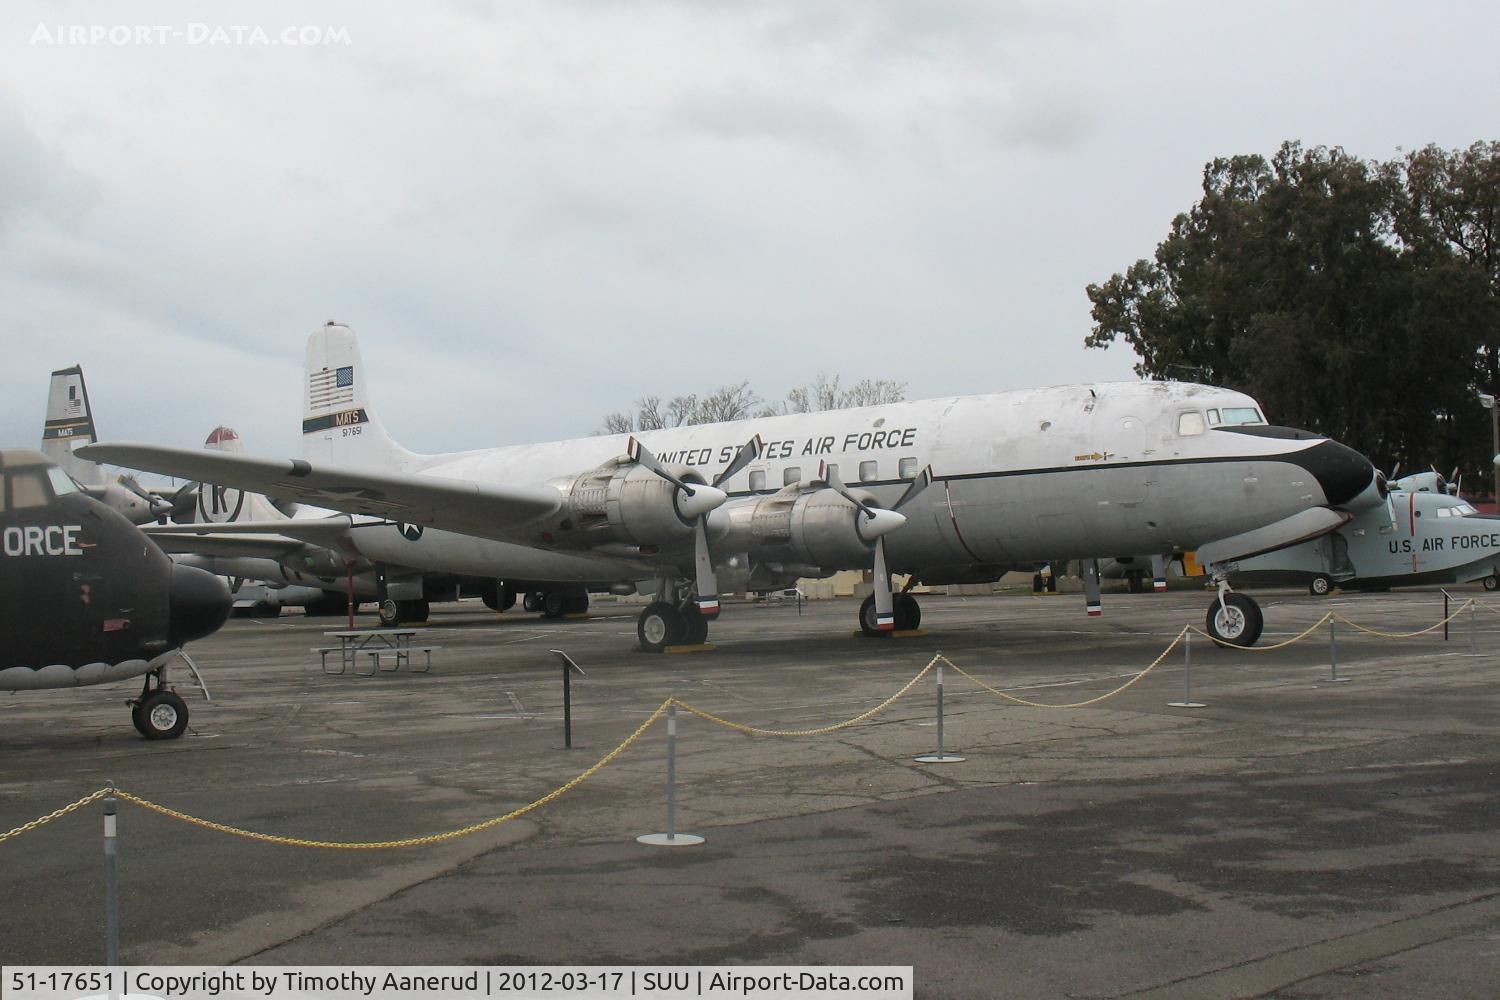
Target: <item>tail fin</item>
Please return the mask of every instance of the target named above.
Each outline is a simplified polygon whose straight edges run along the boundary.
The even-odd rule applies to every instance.
[[[83,485],[102,485],[107,481],[102,469],[98,464],[73,456],[73,450],[96,441],[97,437],[81,366],[76,366],[52,372],[41,447],[44,454]]]
[[[345,467],[386,470],[404,469],[415,456],[395,442],[387,433],[368,400],[366,371],[363,367],[355,334],[347,327],[331,321],[311,334],[306,348],[303,427],[303,456],[310,461]]]
[[[227,523],[239,521],[272,521],[282,519],[287,515],[278,509],[264,495],[206,483],[198,484],[196,492],[196,521],[200,523]],[[205,441],[204,448],[235,454],[243,454],[244,448],[235,429],[220,425],[213,430]]]

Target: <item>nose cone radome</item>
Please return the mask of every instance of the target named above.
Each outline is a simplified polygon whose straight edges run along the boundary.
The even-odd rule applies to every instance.
[[[222,579],[201,569],[173,564],[170,585],[170,633],[172,644],[177,645],[212,634],[227,620],[232,604],[230,592]]]
[[[1385,491],[1382,478],[1371,462],[1356,450],[1332,440],[1324,440],[1306,452],[1303,464],[1316,479],[1321,487],[1329,505],[1349,509],[1364,509],[1377,506],[1384,501]]]

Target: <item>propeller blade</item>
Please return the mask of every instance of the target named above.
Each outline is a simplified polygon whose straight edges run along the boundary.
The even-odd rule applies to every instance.
[[[819,478],[826,482],[828,486],[855,506],[868,512],[873,505],[857,497],[847,488],[838,475],[835,468],[825,462],[820,462]]]
[[[893,600],[883,538],[876,539],[873,572],[873,588],[877,621],[877,629],[881,631],[893,631],[895,627],[894,623]]]
[[[696,520],[695,535],[696,603],[700,613],[706,618],[714,618],[718,616],[720,609],[716,575],[709,547],[706,522],[706,518],[701,517]]]
[[[663,479],[675,485],[691,496],[694,488],[673,474],[642,444],[632,435],[627,443],[627,455],[630,460],[645,467]]]
[[[715,487],[689,483],[672,474],[648,449],[632,435],[627,446],[627,454],[630,459],[677,487],[676,505],[679,513],[688,520],[693,520],[704,516],[727,501],[728,494]]]
[[[931,467],[929,464],[916,476],[898,501],[893,505],[892,510],[899,511],[908,503],[930,486],[934,479]]]
[[[717,486],[728,480],[758,458],[764,447],[758,432],[745,445],[740,448],[731,463],[719,475],[714,478],[712,485]]]

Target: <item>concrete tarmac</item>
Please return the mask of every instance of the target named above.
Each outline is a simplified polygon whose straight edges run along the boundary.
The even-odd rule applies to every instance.
[[[912,964],[918,997],[1489,997],[1500,978],[1500,813],[1494,794],[1500,751],[1500,600],[1466,587],[1459,594],[1491,605],[1435,634],[1390,640],[1338,625],[1337,669],[1349,682],[1331,683],[1328,627],[1283,650],[1191,649],[1194,708],[1169,707],[1184,696],[1183,648],[1121,694],[1079,708],[1035,707],[1010,702],[946,668],[944,741],[964,762],[923,765],[912,758],[937,749],[932,675],[866,722],[817,736],[756,736],[679,714],[676,829],[708,838],[701,847],[644,847],[635,836],[666,830],[664,722],[660,721],[577,788],[520,817],[437,845],[380,850],[313,849],[255,842],[120,804],[122,959],[129,964]],[[729,604],[711,632],[717,652],[658,656],[635,652],[635,607],[598,603],[587,620],[551,621],[467,603],[437,607],[422,640],[440,645],[430,674],[324,675],[313,652],[338,619],[238,619],[192,649],[214,697],[208,704],[174,674],[193,712],[190,734],[175,742],[144,742],[131,727],[125,702],[134,684],[0,696],[0,833],[114,782],[122,789],[190,815],[253,831],[315,840],[375,842],[454,831],[513,811],[563,785],[622,743],[670,696],[731,721],[773,730],[814,730],[858,716],[893,696],[939,652],[980,682],[1016,697],[1057,707],[1106,695],[1156,659],[1186,624],[1202,626],[1208,593],[1106,594],[1104,617],[1085,618],[1080,596],[923,597],[923,637],[855,639],[853,601],[767,607]],[[0,844],[0,954],[7,963],[72,965],[103,962],[101,809],[97,803]],[[1269,645],[1294,637],[1331,610],[1386,633],[1419,630],[1442,617],[1436,590],[1314,598],[1261,591]],[[572,683],[574,749],[564,749],[560,668],[549,649],[565,649],[588,673]]]

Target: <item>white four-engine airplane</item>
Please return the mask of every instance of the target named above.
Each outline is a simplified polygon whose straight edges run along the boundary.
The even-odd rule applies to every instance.
[[[78,452],[87,458],[301,501],[348,513],[297,530],[337,530],[369,559],[490,576],[566,581],[616,581],[621,590],[654,579],[657,599],[640,614],[637,631],[644,649],[703,640],[717,609],[721,578],[733,578],[732,588],[769,589],[848,568],[874,568],[875,588],[858,615],[866,634],[915,627],[921,615],[911,594],[891,594],[890,573],[908,573],[930,584],[996,578],[1009,567],[1101,554],[1197,552],[1219,586],[1207,624],[1223,640],[1249,646],[1264,624],[1256,602],[1229,589],[1225,564],[1325,534],[1385,499],[1384,477],[1358,452],[1312,433],[1266,425],[1257,403],[1245,394],[1201,385],[1166,382],[1106,383],[925,400],[438,455],[415,455],[394,442],[372,410],[353,331],[331,322],[309,338],[303,459],[269,459],[131,443],[93,445]]]

